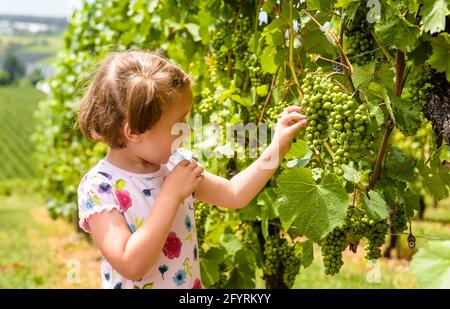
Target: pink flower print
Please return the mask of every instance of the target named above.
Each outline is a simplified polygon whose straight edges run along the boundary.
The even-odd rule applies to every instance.
[[[192,289],[202,289],[201,282],[198,278],[196,279],[194,280],[196,281],[194,281]]]
[[[181,250],[182,243],[180,240],[177,236],[175,232],[169,232],[168,236],[164,245],[163,250],[164,255],[170,259],[178,258],[180,254]]]
[[[128,191],[124,190],[116,190],[115,193],[117,198],[119,202],[120,208],[123,211],[121,212],[126,212],[131,205],[132,204],[132,200]]]

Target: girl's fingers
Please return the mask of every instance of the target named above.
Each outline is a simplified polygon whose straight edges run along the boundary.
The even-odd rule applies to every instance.
[[[199,176],[203,176],[203,171],[204,169],[202,167],[198,166],[194,169],[193,173],[198,177]]]
[[[281,116],[283,116],[293,112],[299,112],[304,110],[299,106],[293,105],[295,106],[290,106],[285,108],[282,113]]]
[[[292,125],[285,129],[288,130],[292,133],[298,130],[303,127],[305,127],[307,123],[307,119],[302,119],[304,120],[299,121],[296,123]]]
[[[295,112],[296,113],[291,113],[283,116],[281,119],[281,123],[285,125],[291,125],[294,120],[300,121],[301,120],[306,119],[306,116],[301,114],[299,114]]]
[[[195,161],[191,161],[189,165],[189,167],[192,171],[196,169],[198,166],[198,165]]]

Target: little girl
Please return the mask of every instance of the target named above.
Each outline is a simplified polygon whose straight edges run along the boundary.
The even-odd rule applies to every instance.
[[[103,256],[100,268],[103,288],[202,288],[194,214],[193,198],[221,207],[230,208],[241,208],[247,205],[264,186],[273,174],[278,163],[268,169],[265,165],[272,157],[281,158],[286,154],[297,131],[306,125],[306,117],[298,113],[301,109],[296,106],[289,107],[282,114],[277,124],[272,142],[257,160],[244,170],[228,180],[204,171],[187,149],[172,155],[172,144],[181,136],[170,134],[175,124],[184,122],[191,109],[192,101],[191,81],[188,75],[177,66],[157,53],[141,51],[128,51],[119,53],[112,53],[103,60],[86,94],[82,100],[78,117],[78,124],[83,134],[90,139],[107,143],[109,147],[109,153],[84,175],[78,187],[79,225],[85,232],[90,233]],[[184,154],[185,159],[179,159]]]

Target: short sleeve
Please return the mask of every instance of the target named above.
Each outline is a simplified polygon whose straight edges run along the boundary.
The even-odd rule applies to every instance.
[[[91,172],[84,176],[78,187],[78,203],[79,225],[82,230],[88,233],[92,233],[88,224],[88,219],[91,215],[105,211],[110,211],[116,208],[119,212],[123,213],[114,191],[114,188],[109,179],[100,173],[95,173]]]

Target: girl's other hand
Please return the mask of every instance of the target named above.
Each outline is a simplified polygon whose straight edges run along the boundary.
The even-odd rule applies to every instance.
[[[176,197],[180,202],[190,195],[195,192],[199,184],[203,179],[203,168],[199,166],[195,161],[182,160],[178,165],[174,167],[172,171],[168,174],[162,187],[162,191],[166,191],[168,195],[169,194]]]
[[[307,120],[305,115],[301,114],[302,108],[298,106],[291,106],[284,109],[276,125],[275,131],[272,143],[277,143],[280,150],[281,158],[289,151],[292,141],[299,129],[307,125]]]

